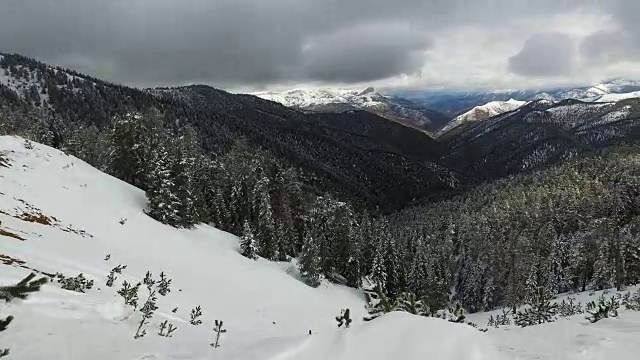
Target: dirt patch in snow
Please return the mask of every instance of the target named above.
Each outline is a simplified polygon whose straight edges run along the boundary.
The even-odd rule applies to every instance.
[[[0,213],[24,221],[57,228],[65,232],[73,233],[85,237],[92,237],[94,236],[83,230],[76,229],[69,225],[63,225],[61,221],[54,216],[46,215],[39,209],[23,200],[18,198],[13,199],[26,206],[26,210],[23,208],[19,208],[13,209],[10,213],[6,211],[0,210]]]
[[[0,264],[10,266],[23,268],[28,269],[37,273],[51,277],[55,277],[55,274],[48,273],[40,270],[35,269],[27,265],[25,261],[3,254],[0,254]]]
[[[0,229],[0,236],[4,236],[14,238],[19,240],[24,241],[25,239],[18,235],[10,232],[1,228]]]
[[[25,212],[18,218],[24,221],[38,223],[44,225],[52,225],[53,223],[52,219],[53,220],[57,221],[58,220],[52,217],[53,218],[51,218],[41,213],[33,213],[33,214]]]

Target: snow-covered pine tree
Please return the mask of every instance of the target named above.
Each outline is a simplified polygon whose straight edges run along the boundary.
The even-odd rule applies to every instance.
[[[320,285],[321,274],[320,261],[320,248],[318,243],[312,235],[308,234],[305,239],[299,259],[299,269],[302,277],[309,286],[316,287]]]
[[[552,304],[551,302],[552,296],[546,288],[542,287],[538,287],[528,298],[530,307],[516,313],[514,321],[515,320],[516,325],[523,327],[555,321],[555,316],[557,312],[557,304]]]
[[[249,222],[245,220],[243,228],[243,232],[240,240],[240,244],[241,254],[246,257],[250,259],[257,259],[258,253],[257,243]]]
[[[163,223],[173,226],[179,226],[181,222],[179,211],[180,211],[180,199],[175,191],[176,187],[175,180],[172,176],[172,171],[173,167],[172,162],[176,159],[172,159],[168,147],[161,146],[155,150],[152,162],[149,166],[150,172],[148,187],[146,193],[148,200],[148,214],[153,218]]]
[[[338,322],[338,328],[339,328],[343,325],[345,325],[345,328],[349,328],[352,321],[350,317],[350,312],[349,308],[342,310],[340,315],[336,317],[336,321]]]
[[[253,190],[252,198],[254,202],[253,207],[256,220],[256,235],[259,245],[259,255],[267,259],[274,259],[276,252],[275,227],[271,202],[271,198],[269,193],[270,187],[270,180],[265,176],[258,180]]]
[[[36,273],[32,273],[26,277],[15,285],[4,286],[0,286],[0,300],[6,302],[10,302],[16,299],[24,300],[31,294],[40,290],[42,285],[46,284],[48,280],[45,276],[39,279],[35,279]],[[0,318],[0,332],[5,331],[14,318],[11,315],[3,319]],[[0,358],[9,355],[9,349],[0,349]]]

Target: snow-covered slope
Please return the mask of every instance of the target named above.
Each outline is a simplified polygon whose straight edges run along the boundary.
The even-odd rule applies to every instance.
[[[618,94],[606,94],[594,99],[594,101],[599,102],[615,102],[627,99],[634,98],[640,98],[640,91],[635,91],[637,92],[622,93]]]
[[[250,260],[238,255],[238,238],[208,226],[200,226],[192,230],[179,230],[158,223],[142,213],[147,201],[142,191],[102,173],[83,162],[54,149],[13,137],[2,136],[0,142],[0,284],[15,283],[33,270],[51,274],[59,272],[71,277],[81,273],[95,281],[95,287],[83,294],[60,289],[59,284],[48,284],[26,301],[0,305],[0,316],[15,315],[14,321],[0,339],[0,347],[11,347],[11,359],[29,360],[44,359],[238,359],[242,360],[279,359],[354,359],[356,353],[371,359],[389,358],[420,359],[430,352],[442,355],[439,359],[497,359],[486,335],[461,325],[452,325],[445,321],[395,314],[367,323],[362,322],[364,299],[359,291],[325,283],[315,290],[300,282],[294,264]],[[116,292],[123,280],[139,282],[148,269],[156,276],[162,271],[173,280],[171,293],[158,299],[159,308],[147,328],[148,335],[138,340],[133,339],[140,318],[139,311],[133,312]],[[350,308],[354,322],[350,329],[337,329],[334,317],[344,308]],[[223,320],[227,332],[222,335],[220,348],[214,349],[209,345],[214,339],[213,324],[215,319]],[[112,289],[105,286],[106,275],[118,264],[128,265]],[[159,325],[165,319],[179,327],[172,338],[157,336]],[[202,306],[204,324],[199,326],[189,325],[189,311],[197,305]],[[140,290],[140,303],[144,302],[147,290]]]
[[[533,359],[564,360],[637,359],[640,352],[640,344],[637,340],[640,333],[640,312],[627,309],[621,305],[618,318],[608,318],[592,324],[585,318],[586,314],[579,314],[568,317],[558,317],[554,322],[522,328],[513,325],[502,325],[498,327],[488,327],[487,333],[493,340],[496,347],[511,354],[510,359],[525,360]],[[627,291],[634,293],[638,291],[639,286],[633,286],[622,292],[616,292],[614,288],[602,291],[573,294],[564,294],[551,302],[559,304],[563,300],[573,299],[575,305],[578,301],[583,307],[589,302],[593,301],[597,302],[599,297],[603,295],[608,299],[613,296],[617,297]],[[481,327],[485,327],[490,316],[496,317],[504,312],[500,309],[495,311],[472,314],[468,315],[469,320],[476,323]]]
[[[376,92],[374,88],[370,87],[364,90],[338,89],[298,89],[281,92],[258,92],[252,94],[261,98],[277,102],[287,106],[305,111],[324,112],[340,112],[352,110],[363,110],[378,114],[383,117],[423,130],[436,131],[448,122],[449,118],[438,112],[425,108],[406,99],[386,95]]]
[[[479,121],[487,119],[497,115],[512,111],[526,104],[528,102],[511,99],[504,101],[492,101],[483,105],[477,106],[470,110],[458,116],[443,128],[439,133],[444,133],[466,122]]]

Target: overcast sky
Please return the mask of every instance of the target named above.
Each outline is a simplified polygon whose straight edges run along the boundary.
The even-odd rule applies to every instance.
[[[166,86],[203,83],[235,91],[247,91],[296,87],[347,86],[354,87],[369,85],[390,88],[523,88],[588,83],[619,76],[640,78],[640,0],[0,0],[0,51],[21,53],[53,64],[69,67],[112,81],[134,86]]]

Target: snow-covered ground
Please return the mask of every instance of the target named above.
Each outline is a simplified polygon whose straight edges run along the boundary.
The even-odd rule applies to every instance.
[[[152,220],[143,213],[146,201],[142,191],[102,173],[77,159],[35,142],[29,150],[21,138],[0,136],[0,270],[0,285],[17,282],[33,270],[74,276],[80,273],[95,281],[94,287],[83,294],[60,289],[59,284],[51,283],[25,301],[0,304],[0,316],[15,315],[14,321],[0,338],[0,348],[11,347],[10,359],[30,360],[41,359],[156,359],[319,360],[388,359],[491,360],[524,359],[635,359],[640,351],[640,313],[621,311],[620,319],[610,319],[591,324],[580,315],[550,324],[521,329],[516,327],[491,328],[485,333],[465,325],[400,313],[392,313],[370,322],[363,322],[364,302],[361,291],[325,283],[315,290],[300,282],[294,263],[275,263],[249,260],[239,255],[237,237],[205,225],[189,230],[174,229]],[[158,299],[158,309],[143,338],[133,339],[141,315],[125,305],[116,292],[123,280],[139,282],[148,269],[156,276],[162,271],[173,279],[171,293]],[[112,289],[104,285],[108,271],[120,263],[128,265]],[[349,329],[337,328],[335,318],[343,308],[350,308],[354,322]],[[214,339],[213,322],[222,319],[227,332],[222,335],[220,348],[214,349],[209,345]],[[165,319],[179,327],[172,338],[157,336],[159,324]],[[189,325],[189,311],[197,305],[202,306],[204,324],[198,326]],[[471,314],[468,318],[484,328],[491,313]],[[146,291],[140,290],[140,304],[144,301]]]

